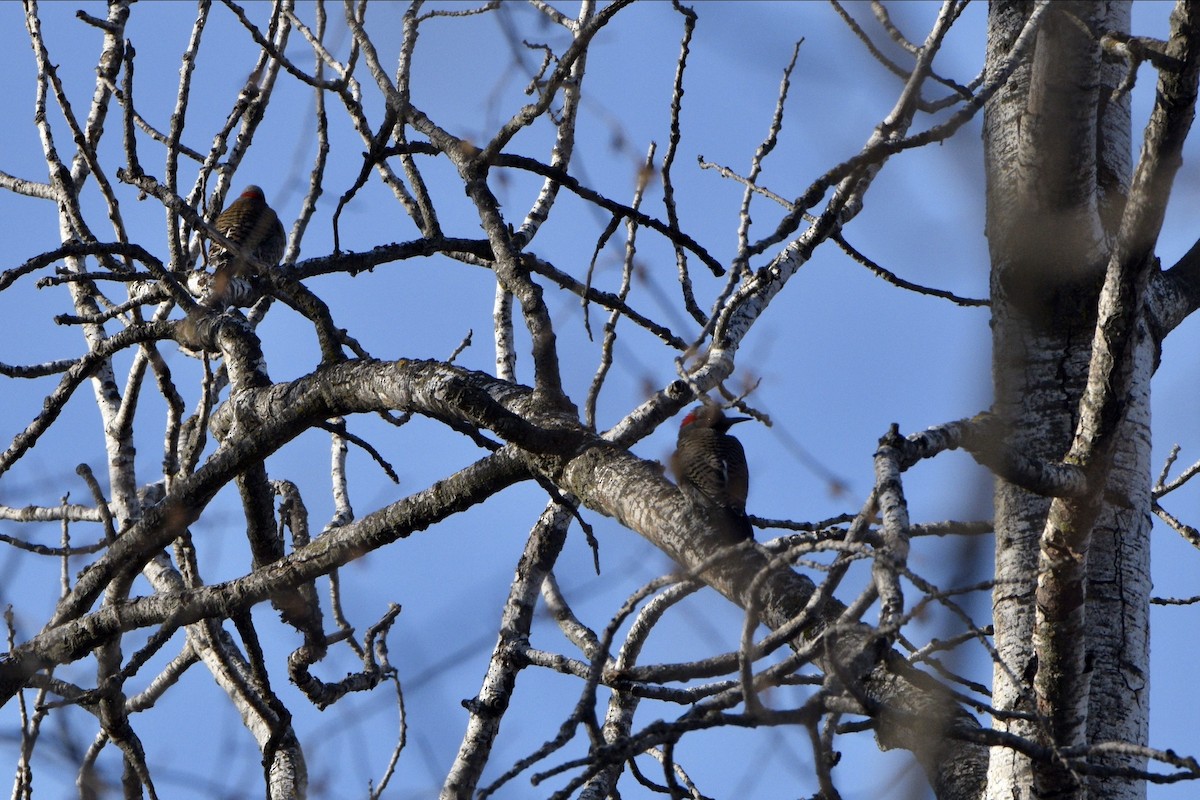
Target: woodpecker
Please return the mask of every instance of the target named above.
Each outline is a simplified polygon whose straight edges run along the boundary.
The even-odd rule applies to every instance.
[[[258,266],[250,258],[268,268],[274,268],[282,257],[286,241],[285,231],[276,213],[267,204],[261,187],[251,185],[244,190],[238,199],[221,212],[214,223],[215,229],[239,247],[243,253],[227,250],[216,242],[210,243],[208,260],[213,267],[212,296],[223,300],[228,293],[230,280],[237,278],[245,278],[258,273]]]
[[[693,505],[723,512],[717,516],[709,515],[711,520],[738,541],[753,538],[753,531],[745,510],[749,479],[746,457],[741,442],[727,433],[731,426],[751,418],[726,416],[717,405],[705,404],[694,408],[681,422],[676,449],[671,459],[672,469],[681,490]]]

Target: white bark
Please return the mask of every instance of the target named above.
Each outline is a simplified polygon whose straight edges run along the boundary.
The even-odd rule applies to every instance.
[[[994,594],[996,636],[995,705],[1002,710],[1036,713],[1036,720],[997,723],[1048,748],[1080,751],[1112,740],[1144,747],[1148,735],[1149,469],[1149,388],[1157,347],[1143,309],[1156,266],[1152,256],[1196,95],[1195,24],[1187,7],[1179,6],[1172,18],[1171,52],[1178,66],[1160,76],[1158,98],[1132,184],[1125,176],[1129,106],[1110,100],[1116,73],[1095,61],[1095,48],[1071,51],[1079,34],[1048,24],[1027,72],[998,96],[988,114],[989,233],[993,259],[994,363],[997,411],[1010,427],[1014,446],[1031,448],[1038,457],[1065,460],[1089,474],[1084,496],[1047,501],[1001,482],[997,489],[997,584]],[[1004,748],[992,748],[988,797],[1143,798],[1146,782],[1137,778],[1089,776],[1082,781],[1058,758],[1029,759]],[[1121,31],[1128,23],[1128,8],[1095,3],[1075,6],[1092,31]],[[991,34],[998,42],[1009,36],[1022,15],[1018,6],[993,6]],[[1088,757],[1092,767],[1144,768],[1144,757],[1106,754]],[[1102,291],[1096,268],[1106,261]]]

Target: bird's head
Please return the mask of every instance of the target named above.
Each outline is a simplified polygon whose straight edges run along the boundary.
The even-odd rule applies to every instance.
[[[243,199],[252,200],[260,202],[265,202],[265,196],[262,189],[256,185],[248,185],[243,191],[239,197],[239,199]]]
[[[694,408],[682,419],[680,426],[680,432],[692,428],[711,428],[723,433],[735,424],[745,421],[750,421],[750,417],[736,417],[726,416],[720,407],[714,404],[705,403]]]

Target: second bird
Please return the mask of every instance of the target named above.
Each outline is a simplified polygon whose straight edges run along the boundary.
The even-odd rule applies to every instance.
[[[690,411],[681,422],[676,449],[670,461],[679,487],[694,505],[722,512],[720,517],[712,520],[736,540],[753,539],[753,530],[745,510],[749,481],[748,467],[743,447],[739,441],[728,433],[730,427],[749,418],[726,416],[718,406],[706,403]]]
[[[286,241],[285,231],[276,213],[267,204],[261,187],[251,185],[217,217],[214,226],[221,234],[240,247],[245,254],[269,268],[276,266],[282,258]],[[219,299],[226,296],[230,279],[248,277],[257,273],[257,266],[239,253],[227,250],[215,241],[209,247],[209,262],[213,269],[213,295]]]

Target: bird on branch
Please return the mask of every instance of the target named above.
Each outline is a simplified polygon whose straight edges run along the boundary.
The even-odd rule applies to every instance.
[[[276,212],[267,205],[263,191],[260,187],[253,185],[247,187],[234,202],[221,212],[214,223],[216,230],[237,246],[237,250],[230,250],[214,241],[209,245],[208,260],[214,271],[211,286],[211,297],[219,302],[226,302],[231,292],[230,283],[235,279],[244,279],[260,274],[260,270],[274,268],[282,258],[286,242],[286,234]]]
[[[690,411],[681,422],[676,448],[670,461],[679,487],[692,505],[708,512],[706,516],[732,539],[739,541],[753,539],[753,530],[745,509],[749,483],[748,467],[744,450],[740,442],[728,433],[729,427],[751,418],[726,416],[718,405],[706,403]]]

